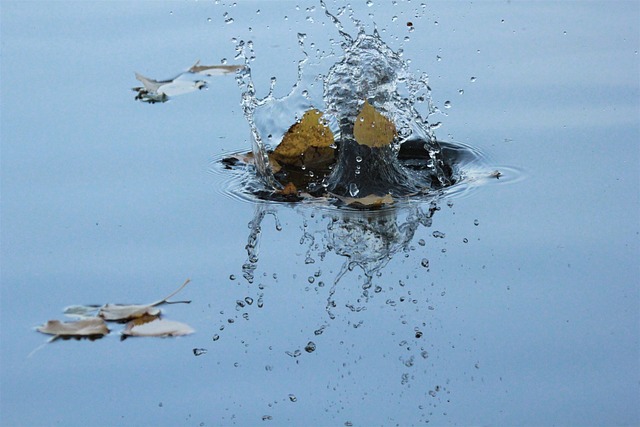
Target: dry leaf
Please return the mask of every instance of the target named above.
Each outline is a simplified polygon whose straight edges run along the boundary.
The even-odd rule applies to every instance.
[[[281,142],[276,148],[270,157],[280,163],[292,166],[296,166],[300,167],[304,165],[311,166],[323,164],[334,161],[335,151],[332,147],[334,143],[334,138],[332,132],[325,124],[322,119],[322,113],[315,109],[311,109],[304,114],[300,121],[291,126],[284,136]]]
[[[396,128],[393,122],[379,112],[366,100],[362,110],[357,117],[354,126],[354,135],[355,139],[359,144],[371,147],[381,147],[389,145],[397,135]]]
[[[373,194],[360,198],[356,198],[336,196],[340,200],[347,205],[354,207],[377,208],[393,204],[395,199],[389,194],[384,195],[386,196],[378,196]]]
[[[122,332],[123,339],[130,336],[147,337],[163,337],[187,335],[195,332],[190,326],[184,323],[180,322],[163,319],[152,316],[148,316],[129,321]]]
[[[54,339],[59,337],[64,338],[100,338],[106,335],[110,332],[106,325],[105,321],[100,318],[94,317],[72,322],[61,322],[57,320],[50,320],[44,325],[37,328],[38,331],[45,334],[54,335]]]
[[[288,195],[298,195],[298,191],[295,185],[291,182],[289,182],[284,188],[278,191],[279,194],[287,196]]]
[[[156,308],[156,306],[166,303],[168,299],[172,297],[182,290],[190,281],[188,278],[179,288],[168,296],[160,300],[150,304],[140,305],[107,304],[101,307],[98,316],[109,321],[124,321],[145,316],[146,315],[156,316],[160,314],[160,309]]]

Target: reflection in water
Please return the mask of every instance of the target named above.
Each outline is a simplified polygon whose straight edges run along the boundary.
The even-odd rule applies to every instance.
[[[380,274],[382,270],[397,253],[408,250],[416,231],[420,226],[430,227],[434,213],[440,210],[435,197],[427,204],[400,205],[378,210],[365,210],[331,209],[317,210],[313,207],[296,209],[302,216],[306,216],[310,210],[314,217],[318,212],[327,225],[322,229],[318,230],[321,235],[321,242],[316,241],[315,232],[308,231],[308,222],[305,218],[305,229],[300,243],[307,243],[308,247],[305,257],[305,264],[314,264],[317,258],[323,259],[329,251],[342,257],[346,258],[339,273],[335,277],[329,296],[327,310],[331,318],[334,318],[329,308],[336,305],[331,296],[343,276],[357,268],[361,269],[365,279],[361,285],[362,297],[365,301],[370,295],[372,288],[374,292],[380,292],[382,288],[378,286],[373,287],[373,277]],[[246,246],[247,259],[242,268],[244,278],[251,285],[254,281],[254,273],[258,266],[259,258],[260,237],[262,232],[262,222],[268,214],[275,218],[277,231],[282,229],[277,214],[278,204],[258,203],[255,209],[254,217],[248,224],[250,231]],[[422,265],[428,268],[428,261],[423,260]]]
[[[424,273],[415,274],[416,280],[409,279],[409,273],[429,272],[428,246],[420,236],[430,235],[439,240],[445,238],[444,233],[428,231],[436,213],[440,211],[440,198],[434,196],[430,201],[400,205],[378,210],[329,209],[297,204],[256,203],[253,218],[248,222],[247,259],[241,267],[249,296],[243,295],[236,300],[237,318],[248,320],[253,310],[263,308],[267,311],[267,324],[252,325],[259,330],[275,326],[279,318],[307,319],[304,323],[290,324],[285,330],[278,327],[276,335],[290,337],[299,327],[302,334],[294,343],[289,341],[278,350],[297,364],[310,354],[333,352],[332,346],[351,341],[352,353],[346,352],[341,359],[342,367],[329,374],[336,388],[349,387],[344,378],[352,370],[345,367],[364,357],[390,357],[384,382],[397,382],[407,394],[413,385],[424,404],[422,419],[428,420],[435,407],[448,400],[449,388],[447,381],[435,369],[452,349],[435,347],[433,338],[442,328],[433,310],[444,301],[444,288],[424,282]],[[288,220],[284,228],[279,217],[290,217],[293,212],[302,222],[298,245],[288,246],[276,244],[267,237],[272,227],[290,236],[296,230]],[[396,257],[400,263],[409,263],[414,266],[399,277],[397,270],[388,277],[382,273]],[[313,305],[295,306],[287,302],[308,297],[314,300]],[[265,251],[277,251],[278,265],[267,265],[273,253],[260,253],[261,242]],[[336,263],[326,260],[332,256],[343,260],[338,270],[322,271]],[[297,282],[295,274],[300,275],[301,268],[307,283],[305,287],[289,286]],[[288,262],[296,265],[293,282],[286,279]],[[381,325],[396,332],[380,335],[380,314],[385,318]],[[270,349],[277,336],[270,335]],[[271,282],[289,285],[271,287]],[[368,342],[374,347],[360,347]],[[286,312],[280,311],[284,305]]]

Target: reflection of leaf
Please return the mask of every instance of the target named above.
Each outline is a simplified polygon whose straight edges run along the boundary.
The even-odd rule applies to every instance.
[[[314,166],[323,164],[334,161],[335,150],[331,148],[334,143],[334,138],[331,131],[322,120],[322,113],[315,109],[311,109],[304,114],[300,121],[291,126],[284,136],[282,140],[270,157],[280,163],[292,166]]]
[[[354,126],[354,137],[359,144],[371,147],[381,147],[389,145],[393,140],[397,133],[394,123],[380,113],[366,100],[362,110],[357,117]]]
[[[109,331],[104,320],[100,318],[94,317],[72,322],[61,322],[57,320],[50,320],[44,325],[37,328],[38,331],[45,334],[54,335],[54,339],[59,338],[100,338],[109,333]]]
[[[156,306],[166,303],[168,299],[172,297],[182,290],[190,281],[188,278],[178,289],[163,299],[150,304],[140,305],[107,304],[101,307],[98,316],[106,320],[113,321],[124,321],[141,317],[147,315],[156,316],[160,314],[160,310]]]
[[[147,316],[132,320],[126,324],[125,329],[122,331],[123,339],[130,336],[149,337],[163,337],[187,335],[195,332],[189,325],[180,322],[163,319],[153,316]]]

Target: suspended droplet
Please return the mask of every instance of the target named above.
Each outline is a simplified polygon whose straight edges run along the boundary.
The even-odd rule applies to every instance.
[[[359,190],[356,183],[350,183],[349,186],[349,195],[350,193],[351,197],[355,197],[358,195],[359,191]]]
[[[199,356],[207,353],[207,350],[203,348],[195,348],[193,349],[193,353],[195,356]]]

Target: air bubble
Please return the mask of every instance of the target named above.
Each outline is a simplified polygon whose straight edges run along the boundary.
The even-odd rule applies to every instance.
[[[421,265],[425,268],[429,268],[429,260],[427,258],[423,258],[421,261]]]
[[[373,1],[371,0],[367,0],[366,5],[369,7],[373,6]]]
[[[305,351],[309,353],[311,353],[316,350],[316,345],[314,342],[310,341],[309,341],[307,345],[305,347]]]
[[[474,76],[473,75],[470,79],[470,83],[471,81],[472,83],[476,81],[477,78]]]
[[[458,91],[459,95],[463,95],[464,94],[464,90],[463,89],[459,89]]]
[[[448,109],[452,107],[450,106],[452,106],[450,101],[445,101],[444,106],[444,108]]]
[[[474,220],[474,225],[477,226],[479,225],[479,220],[477,219]]]
[[[215,334],[212,336],[212,340],[215,341],[219,340],[220,338],[221,337],[217,334]]]

